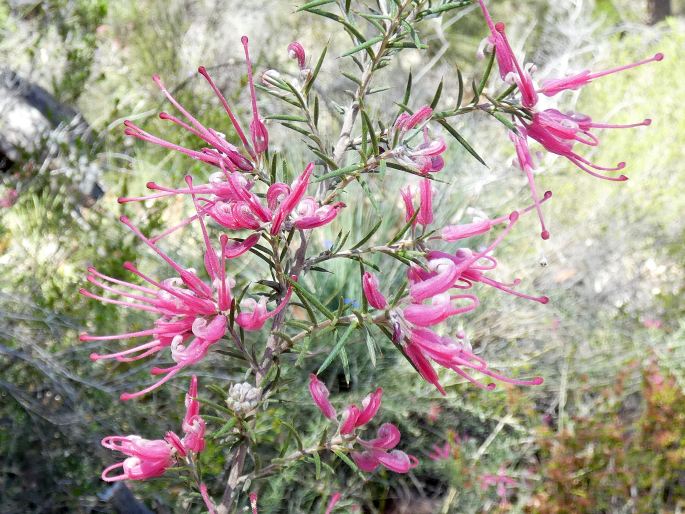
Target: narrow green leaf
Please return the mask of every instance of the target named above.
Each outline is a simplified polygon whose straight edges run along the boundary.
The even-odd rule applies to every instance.
[[[363,475],[359,469],[350,458],[346,455],[340,450],[336,448],[332,448],[332,452],[341,460],[350,467],[353,472],[358,475],[363,479],[364,479]]]
[[[489,56],[485,71],[481,80],[478,87],[476,98],[480,97],[486,85],[492,71],[496,53],[495,46]]]
[[[349,50],[340,56],[343,57],[349,56],[358,52],[366,49],[383,40],[383,36],[376,36],[360,44]]]
[[[464,90],[464,86],[463,77],[461,72],[459,68],[457,68],[458,88],[458,95],[456,108],[455,110],[460,108],[463,100]]]
[[[328,44],[326,44],[323,49],[321,54],[304,88],[305,97],[307,96],[320,71],[326,55],[328,47]]]
[[[313,0],[298,8],[296,11],[297,12],[308,10],[312,8],[321,6],[327,4],[333,3],[336,1],[334,0]]]
[[[373,236],[380,227],[383,221],[381,217],[378,221],[366,235],[350,249],[353,250],[360,248],[364,244]]]
[[[417,208],[412,216],[400,230],[395,235],[388,243],[388,247],[389,246],[399,241],[414,223],[421,209]]]
[[[281,419],[280,422],[282,424],[288,429],[295,438],[297,442],[299,451],[303,451],[304,447],[302,440],[299,434],[293,425]]]
[[[302,286],[302,285],[288,277],[289,282],[295,290],[295,291],[301,299],[306,300],[329,319],[333,320],[335,316],[326,306],[322,304],[315,295]]]
[[[345,72],[341,72],[342,75],[347,78],[351,81],[358,85],[361,85],[361,80],[358,78],[350,74]]]
[[[410,99],[412,88],[412,75],[411,70],[408,75],[407,83],[405,87],[405,90],[402,102],[402,105],[404,106],[408,105]],[[399,113],[405,112],[407,109],[404,107],[401,107]]]
[[[312,181],[314,183],[323,181],[332,178],[353,174],[364,167],[362,163],[359,163],[352,165],[332,171],[328,173],[318,177]]]
[[[361,113],[363,122],[367,125],[367,131],[371,139],[373,147],[373,152],[377,157],[380,153],[379,145],[377,135],[376,137],[375,131],[371,122],[365,110],[361,109]]]
[[[376,357],[375,344],[371,336],[369,331],[365,329],[365,333],[366,333],[365,337],[367,350],[373,367],[376,368]]]
[[[313,118],[314,126],[318,128],[319,118],[319,101],[318,96],[314,96],[314,101]]]
[[[440,98],[442,93],[443,87],[443,80],[442,78],[437,88],[432,100],[430,104],[431,109],[435,109],[438,104]]]
[[[467,141],[450,125],[444,120],[438,120],[441,125],[476,159],[485,166],[487,167],[487,165],[484,161]]]
[[[356,322],[349,325],[335,345],[330,354],[326,358],[318,370],[317,375],[321,374],[331,363],[340,352],[343,346],[351,334],[356,328],[357,326]]]
[[[265,119],[281,121],[302,122],[306,123],[308,121],[305,117],[290,115],[270,115],[265,117]]]

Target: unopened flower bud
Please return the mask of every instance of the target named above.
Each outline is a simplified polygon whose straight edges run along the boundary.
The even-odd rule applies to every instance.
[[[226,402],[229,408],[238,414],[243,413],[247,413],[256,407],[261,397],[261,388],[253,386],[246,382],[231,385]]]

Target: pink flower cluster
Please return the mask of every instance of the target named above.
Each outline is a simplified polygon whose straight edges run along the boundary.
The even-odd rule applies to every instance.
[[[102,441],[102,445],[106,448],[123,453],[127,458],[123,461],[107,467],[102,474],[102,480],[109,482],[124,480],[143,480],[160,476],[173,465],[178,457],[184,458],[191,452],[195,454],[202,452],[205,447],[205,422],[199,413],[200,404],[197,398],[197,391],[198,385],[197,378],[193,376],[185,399],[186,411],[182,424],[183,438],[171,431],[167,433],[163,439],[153,440],[144,439],[137,435],[121,436],[107,436]],[[111,471],[119,468],[123,469],[120,475],[110,476]]]
[[[586,70],[568,77],[544,80],[541,87],[536,87],[531,74],[535,69],[534,65],[521,66],[506,36],[504,23],[495,23],[491,17],[484,0],[478,0],[491,34],[484,41],[484,46],[495,52],[495,56],[501,78],[506,82],[517,85],[521,98],[521,103],[530,113],[530,118],[519,117],[520,124],[516,127],[518,133],[512,133],[511,138],[515,145],[518,159],[521,168],[527,176],[532,197],[535,202],[542,229],[541,235],[543,239],[549,238],[549,232],[545,226],[532,173],[534,165],[527,147],[529,138],[538,142],[548,151],[566,158],[580,169],[593,176],[610,181],[627,181],[626,175],[611,176],[602,172],[616,172],[625,168],[625,162],[621,162],[614,166],[604,166],[596,164],[579,154],[574,148],[577,144],[593,147],[599,146],[599,139],[592,131],[596,129],[607,129],[630,128],[650,125],[652,120],[646,119],[638,123],[622,124],[595,123],[591,117],[581,113],[573,112],[564,113],[556,109],[538,109],[539,94],[552,97],[565,90],[577,90],[599,78],[649,63],[663,60],[663,54],[657,53],[652,57],[630,64],[594,73]]]
[[[400,441],[400,431],[393,423],[383,423],[377,432],[377,437],[371,440],[365,440],[357,436],[356,441],[364,448],[362,452],[352,452],[352,457],[359,469],[365,472],[372,472],[380,465],[392,471],[399,473],[405,473],[419,464],[416,458],[400,450],[394,449]],[[383,390],[379,388],[362,399],[361,409],[354,404],[347,406],[342,414],[338,429],[341,436],[350,436],[358,429],[372,420],[380,408]],[[336,421],[338,417],[337,413],[329,399],[330,394],[324,383],[320,381],[315,374],[310,374],[309,390],[314,402],[325,417],[332,421]]]
[[[331,223],[345,205],[341,202],[322,205],[313,197],[306,194],[314,168],[314,163],[309,163],[291,185],[275,181],[261,196],[255,192],[256,183],[248,177],[259,168],[261,157],[268,149],[268,132],[258,112],[246,36],[242,40],[245,51],[253,118],[250,124],[249,141],[226,100],[204,67],[199,70],[219,99],[243,145],[243,151],[229,143],[220,132],[202,124],[172,96],[158,77],[152,77],[167,98],[187,121],[162,112],[159,117],[187,130],[210,146],[198,150],[181,147],[152,135],[126,121],[126,134],[183,153],[220,169],[205,184],[194,185],[191,176],[186,177],[186,188],[169,187],[150,182],[147,187],[156,192],[148,196],[118,199],[120,203],[160,199],[178,195],[190,195],[196,213],[153,237],[147,237],[124,216],[120,220],[173,269],[174,275],[159,282],[141,272],[130,262],[123,267],[144,281],[144,286],[105,275],[90,267],[87,280],[110,295],[99,295],[81,288],[82,295],[104,302],[152,313],[159,316],[151,329],[108,336],[81,335],[81,341],[103,341],[144,337],[151,337],[148,342],[119,352],[91,355],[92,360],[111,359],[126,362],[142,359],[169,348],[174,365],[166,368],[152,368],[152,375],[164,375],[157,382],[139,392],[121,394],[124,400],[142,395],[164,384],[183,369],[200,361],[226,333],[228,316],[235,307],[231,290],[236,282],[226,274],[227,261],[241,256],[254,247],[263,236],[276,235],[282,231],[313,229]],[[205,245],[204,266],[210,281],[206,283],[195,270],[183,268],[158,246],[159,241],[177,230],[195,221],[199,222]],[[281,301],[270,312],[267,307],[270,298],[263,296],[258,300],[246,296],[241,302],[234,322],[248,332],[259,330],[288,304],[292,290],[276,292]],[[220,236],[220,252],[213,247],[204,219],[210,220],[227,231],[240,231],[244,237],[229,238],[226,233]],[[304,50],[298,42],[288,48],[299,60],[304,58]]]
[[[460,248],[453,254],[435,250],[427,252],[427,265],[425,269],[416,265],[410,265],[407,274],[409,285],[408,294],[391,306],[380,290],[378,277],[368,272],[363,275],[362,288],[369,305],[375,309],[388,311],[384,323],[391,329],[394,342],[401,347],[405,355],[424,379],[435,386],[442,394],[446,394],[430,361],[451,370],[480,387],[490,389],[495,387],[494,383],[484,384],[473,377],[470,372],[474,371],[500,381],[520,385],[536,385],[542,383],[540,376],[530,380],[519,380],[508,378],[491,370],[483,359],[474,354],[464,334],[460,333],[454,338],[439,335],[431,329],[451,317],[474,311],[479,305],[479,299],[473,294],[456,294],[450,291],[469,289],[477,282],[490,286],[515,296],[545,304],[549,299],[544,296],[537,297],[522,293],[514,289],[519,280],[511,284],[505,284],[488,277],[486,273],[496,268],[497,260],[489,255],[505,237],[521,215],[515,211],[507,217],[464,225],[443,228],[442,238],[448,241],[454,241],[486,232],[496,224],[506,223],[505,227],[495,241],[482,251],[474,252],[467,248]]]

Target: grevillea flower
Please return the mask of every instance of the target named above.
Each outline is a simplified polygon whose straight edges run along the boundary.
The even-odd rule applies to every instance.
[[[433,452],[429,453],[429,458],[434,461],[451,460],[452,456],[452,448],[449,440],[441,446],[435,443],[432,447]]]
[[[384,295],[380,291],[378,278],[374,275],[368,272],[364,272],[362,279],[362,288],[369,305],[376,309],[385,309],[388,307],[388,303]]]
[[[8,188],[5,192],[0,198],[0,208],[9,208],[13,206],[16,202],[19,196],[17,190],[13,188]]]
[[[405,219],[407,222],[414,218],[414,225],[419,224],[425,227],[433,223],[433,192],[430,178],[426,178],[421,180],[419,184],[419,206],[417,215],[413,202],[414,193],[410,186],[403,187],[400,192],[405,205]]]
[[[143,480],[160,476],[173,464],[173,453],[174,449],[170,443],[165,440],[147,440],[135,435],[129,436],[109,436],[104,438],[101,444],[106,448],[120,452],[127,456],[125,460],[107,467],[102,473],[101,478],[107,482],[112,482],[124,480]],[[111,477],[110,471],[121,467],[122,473]]]
[[[406,112],[401,113],[396,120],[394,125],[394,129],[399,132],[401,139],[404,134],[431,119],[433,112],[432,108],[428,105],[424,105],[417,110],[413,115]]]
[[[339,501],[341,498],[341,493],[337,492],[336,492],[332,494],[324,514],[331,514],[336,505]]]
[[[130,263],[125,263],[124,268],[142,279],[148,285],[142,286],[102,274],[93,268],[89,268],[88,282],[108,292],[120,296],[122,300],[97,295],[85,289],[80,290],[81,294],[94,299],[152,313],[159,316],[153,328],[136,332],[104,336],[93,336],[86,333],[80,335],[82,341],[102,341],[143,337],[152,337],[151,341],[120,352],[102,355],[93,352],[91,360],[115,359],[121,362],[135,361],[169,348],[174,365],[166,368],[152,368],[151,374],[164,376],[152,385],[136,393],[122,393],[121,399],[126,400],[143,395],[164,384],[183,369],[202,360],[212,346],[224,336],[233,299],[230,291],[235,282],[226,275],[226,261],[235,248],[230,246],[227,236],[221,235],[221,251],[218,256],[210,242],[203,220],[199,215],[198,220],[201,227],[205,245],[205,269],[211,280],[210,284],[204,282],[194,270],[183,268],[147,237],[124,216],[120,220],[173,269],[177,276],[159,282],[143,273]],[[288,293],[283,302],[271,312],[267,312],[265,299],[254,304],[254,309],[235,321],[248,329],[255,329],[285,306],[289,297]]]
[[[542,81],[542,87],[537,91],[547,96],[551,97],[565,90],[578,90],[594,80],[605,76],[634,68],[649,63],[662,61],[665,56],[661,53],[657,53],[652,57],[633,63],[597,72],[593,72],[586,70],[570,76],[557,79],[548,79]]]
[[[540,376],[530,380],[516,380],[505,377],[490,370],[484,360],[472,353],[469,345],[448,337],[441,337],[428,328],[441,322],[452,316],[473,311],[480,303],[475,295],[451,295],[448,291],[453,288],[470,288],[474,282],[481,282],[511,294],[547,304],[547,297],[534,297],[516,291],[512,288],[520,281],[505,285],[482,275],[496,266],[496,260],[489,254],[505,237],[519,218],[519,212],[514,212],[509,217],[509,223],[496,240],[483,251],[475,253],[467,249],[460,250],[454,255],[442,252],[432,251],[427,254],[427,270],[416,266],[409,267],[409,294],[390,310],[386,322],[392,330],[394,342],[402,344],[404,353],[424,379],[435,386],[442,394],[446,394],[430,361],[452,370],[479,387],[493,389],[495,384],[486,385],[473,378],[465,369],[470,369],[500,381],[520,385],[536,385],[542,383]],[[383,296],[378,289],[378,281],[366,276],[362,279],[364,292],[375,304],[388,306],[385,302],[377,301],[379,295]],[[465,306],[455,306],[454,301],[468,301]],[[458,334],[456,339],[465,339],[464,334]],[[429,298],[432,303],[424,304]]]
[[[295,41],[290,43],[287,48],[288,54],[291,59],[296,59],[298,63],[298,67],[303,71],[306,67],[306,59],[305,50],[303,46],[299,42]]]
[[[445,152],[447,145],[441,137],[431,138],[428,127],[424,127],[423,134],[423,143],[412,148],[405,144],[401,144],[393,150],[392,155],[398,162],[416,170],[423,174],[438,172],[444,168],[444,161],[440,154]]]
[[[256,331],[261,329],[266,321],[279,313],[288,303],[292,294],[292,288],[289,287],[284,297],[276,308],[269,312],[267,309],[267,299],[263,296],[259,301],[249,298],[240,303],[242,312],[236,316],[235,320],[237,324],[246,330],[251,331]]]
[[[216,514],[216,508],[213,501],[210,497],[208,492],[207,487],[203,482],[200,486],[200,492],[204,502],[209,514]]]
[[[362,408],[360,409],[354,404],[347,406],[343,412],[339,428],[341,435],[347,435],[366,424],[374,418],[380,407],[383,392],[381,387],[367,395],[362,401]],[[309,390],[313,400],[325,417],[333,421],[337,419],[337,413],[329,399],[330,394],[324,383],[320,381],[315,374],[310,374]]]
[[[253,492],[252,491],[249,495],[249,499],[252,512],[252,514],[258,514],[258,506],[257,501],[258,503],[258,497],[257,493]]]
[[[444,226],[440,231],[439,236],[431,239],[441,239],[448,242],[454,242],[479,235],[485,234],[495,226],[509,221],[509,216],[502,216],[492,219],[484,219],[465,224],[451,225]],[[522,215],[534,209],[538,210],[540,205],[552,197],[551,191],[546,191],[542,199],[538,199],[536,203],[520,211]],[[543,229],[543,235],[549,236],[549,234]]]
[[[531,122],[525,124],[526,133],[531,138],[539,142],[546,150],[566,158],[582,170],[591,175],[605,180],[616,181],[624,181],[628,178],[624,175],[613,177],[599,173],[599,171],[619,171],[625,168],[625,162],[620,162],[614,167],[606,167],[595,164],[575,152],[573,148],[576,143],[592,147],[599,145],[599,139],[589,131],[594,128],[631,128],[651,125],[651,120],[647,119],[637,123],[624,125],[596,123],[588,116],[577,113],[564,114],[555,109],[549,109],[534,113]]]
[[[332,405],[329,399],[330,393],[323,382],[321,382],[315,374],[310,374],[309,390],[314,402],[325,417],[331,420],[336,419],[337,415],[335,408]]]
[[[146,440],[137,435],[121,436],[107,436],[102,441],[102,445],[106,448],[120,452],[128,456],[125,460],[107,467],[102,474],[102,479],[108,482],[118,481],[127,479],[134,480],[143,480],[160,476],[170,467],[174,464],[175,454],[184,458],[188,452],[200,453],[204,448],[205,423],[199,414],[199,403],[197,399],[197,378],[193,375],[186,398],[186,412],[182,425],[185,436],[182,440],[173,432],[168,432],[163,440]],[[110,476],[110,471],[121,467],[122,471],[120,475]]]
[[[506,497],[507,493],[507,488],[516,487],[517,485],[516,480],[508,476],[507,476],[505,468],[501,467],[496,475],[490,474],[485,474],[480,477],[481,490],[487,490],[489,487],[496,486],[496,493],[503,501]]]
[[[205,447],[205,437],[206,424],[204,420],[199,414],[200,404],[197,397],[198,393],[198,384],[197,377],[193,374],[188,392],[185,397],[186,412],[182,424],[182,429],[185,435],[182,441],[183,447],[188,451],[199,453],[203,451]]]
[[[248,80],[250,91],[253,118],[250,124],[250,134],[254,150],[258,155],[267,151],[268,147],[268,132],[265,125],[259,115],[252,71],[252,64],[249,53],[248,44],[249,41],[247,36],[242,36],[241,41],[243,45],[244,49],[247,66]]]
[[[544,219],[540,205],[551,196],[551,192],[546,192],[543,199],[539,198],[533,174],[534,166],[533,160],[528,147],[526,138],[527,134],[524,127],[518,126],[519,135],[510,131],[510,138],[514,144],[519,165],[526,176],[534,205],[536,211],[541,225],[541,238],[545,240],[549,239],[550,235],[545,225]]]
[[[390,423],[384,423],[378,430],[376,439],[367,441],[357,438],[365,449],[363,452],[351,452],[352,458],[362,472],[373,472],[381,465],[391,471],[398,473],[406,473],[418,465],[418,461],[415,457],[400,450],[393,450],[400,441],[400,433],[396,426]]]
[[[504,23],[495,23],[492,18],[485,4],[484,0],[478,0],[490,32],[490,36],[484,41],[486,46],[490,47],[490,51],[494,51],[498,66],[501,78],[506,82],[517,85],[522,96],[522,102],[525,107],[532,108],[538,101],[537,93],[534,86],[529,70],[524,68],[520,65],[506,36]]]

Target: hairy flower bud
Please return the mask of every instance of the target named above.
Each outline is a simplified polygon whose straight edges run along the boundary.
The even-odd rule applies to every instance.
[[[252,385],[246,382],[231,384],[226,402],[229,408],[238,414],[246,414],[257,406],[262,394],[261,388],[252,386]]]

